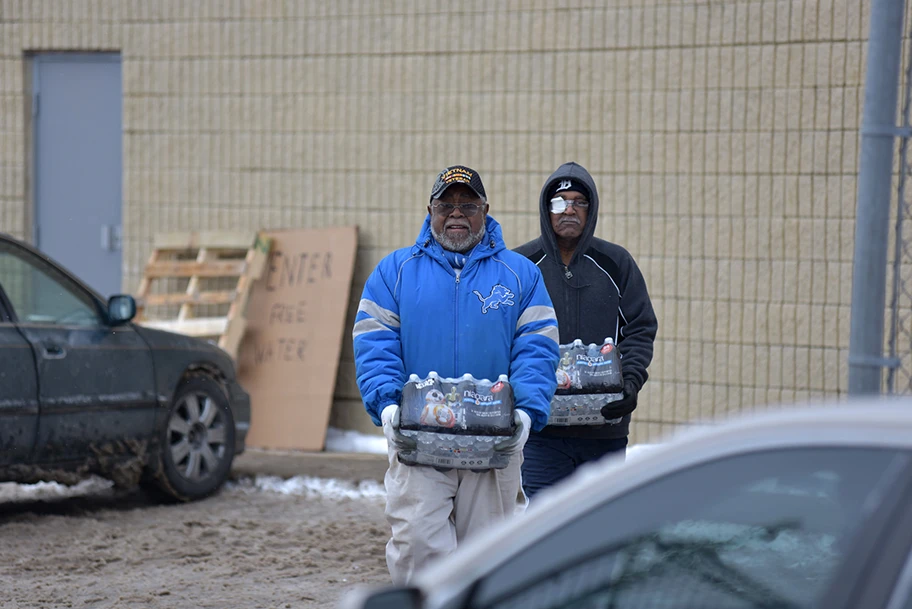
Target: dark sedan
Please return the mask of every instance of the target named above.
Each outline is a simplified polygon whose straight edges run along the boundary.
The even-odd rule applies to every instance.
[[[121,488],[147,483],[180,500],[195,500],[216,491],[227,479],[234,456],[242,452],[250,420],[250,398],[236,381],[234,364],[226,352],[206,341],[131,324],[137,303],[128,295],[113,295],[107,302],[68,271],[33,248],[9,236],[0,234],[0,481],[24,482],[53,481],[72,484],[92,474],[112,479]]]

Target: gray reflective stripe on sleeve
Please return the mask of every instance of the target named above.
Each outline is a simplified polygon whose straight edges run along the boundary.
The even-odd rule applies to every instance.
[[[551,339],[557,344],[559,345],[559,329],[555,326],[547,326],[547,327],[537,330],[527,332],[519,336],[519,338],[532,335],[541,335]]]
[[[380,331],[385,331],[392,332],[391,329],[375,319],[365,319],[355,323],[353,327],[352,337],[354,339],[361,335],[371,332]]]
[[[530,306],[522,314],[519,319],[516,326],[516,330],[518,330],[524,325],[535,321],[554,320],[556,321],[556,316],[553,307],[543,306]]]
[[[386,326],[396,328],[400,327],[400,319],[398,315],[387,309],[382,308],[374,302],[366,299],[361,299],[359,303],[359,311],[365,313],[378,320]]]

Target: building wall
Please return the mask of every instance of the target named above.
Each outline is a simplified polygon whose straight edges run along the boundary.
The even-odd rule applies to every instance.
[[[691,419],[845,393],[858,151],[868,7],[862,0],[778,0],[705,2],[617,0],[477,0],[450,4],[412,0],[278,1],[204,0],[0,0],[0,229],[23,237],[30,234],[27,54],[36,51],[99,50],[122,52],[124,100],[124,291],[135,291],[156,231],[358,224],[360,245],[350,307],[349,325],[365,278],[382,255],[414,241],[434,176],[445,165],[462,162],[482,172],[493,214],[503,225],[508,247],[536,237],[539,225],[536,208],[540,185],[558,164],[575,159],[594,173],[602,202],[597,235],[628,247],[644,271],[660,323],[655,359],[634,420],[633,441],[648,441]],[[368,430],[353,377],[351,340],[345,339],[332,424]]]

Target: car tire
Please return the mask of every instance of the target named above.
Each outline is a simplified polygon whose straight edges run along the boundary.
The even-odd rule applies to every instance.
[[[163,429],[160,433],[156,483],[167,495],[182,501],[191,501],[203,498],[218,490],[228,478],[235,453],[235,422],[226,396],[220,385],[210,377],[195,376],[181,383],[176,392]]]

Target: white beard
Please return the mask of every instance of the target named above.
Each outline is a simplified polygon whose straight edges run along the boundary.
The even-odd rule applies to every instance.
[[[464,237],[460,239],[454,239],[446,236],[444,228],[444,234],[439,233],[431,226],[432,237],[446,250],[461,253],[467,252],[480,242],[484,235],[485,231],[485,226],[484,222],[476,233],[469,233]]]

